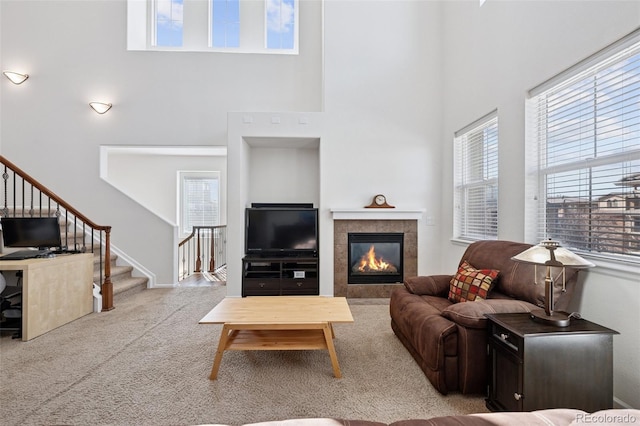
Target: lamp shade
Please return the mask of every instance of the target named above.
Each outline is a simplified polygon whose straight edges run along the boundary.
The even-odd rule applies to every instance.
[[[554,266],[564,266],[576,268],[583,268],[594,267],[595,265],[578,255],[565,248],[560,246],[559,243],[553,240],[546,240],[526,250],[511,258],[512,260],[531,264]]]
[[[21,84],[29,78],[29,75],[27,74],[10,71],[3,71],[3,74],[13,83],[17,85]]]
[[[112,105],[111,103],[97,102],[90,102],[89,105],[96,113],[100,114],[104,114],[111,109]]]
[[[551,271],[553,267],[558,267],[562,269],[563,282],[562,286],[564,292],[564,273],[565,267],[578,268],[587,268],[595,265],[579,256],[567,249],[561,247],[557,241],[549,239],[514,256],[511,259],[518,262],[545,266],[545,293],[544,310],[532,310],[530,314],[532,319],[547,324],[560,327],[567,327],[570,323],[571,315],[563,312],[554,312],[553,308],[554,306],[554,285]]]

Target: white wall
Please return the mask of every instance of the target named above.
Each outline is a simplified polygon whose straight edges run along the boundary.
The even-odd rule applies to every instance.
[[[0,6],[1,69],[20,69],[30,74],[30,79],[22,86],[13,86],[2,76],[1,123],[0,135],[2,155],[42,182],[97,223],[112,226],[112,244],[156,274],[158,284],[173,283],[174,227],[162,218],[99,178],[99,149],[100,145],[199,146],[225,145],[227,137],[227,112],[252,110],[317,111],[321,108],[322,69],[321,2],[314,0],[300,2],[300,55],[237,54],[213,54],[197,52],[146,52],[126,50],[126,23],[127,9],[125,0],[97,0],[85,1],[63,0],[1,0]],[[112,102],[114,106],[106,115],[98,116],[87,105],[94,99]],[[148,189],[161,194],[164,188],[151,182]]]
[[[524,240],[524,155],[525,119],[524,102],[527,91],[634,30],[640,25],[640,2],[616,1],[548,1],[506,2],[489,0],[480,8],[477,1],[461,2],[446,2],[444,9],[444,68],[443,145],[447,147],[443,152],[442,241],[442,271],[453,271],[465,247],[450,242],[452,226],[452,142],[454,132],[491,111],[497,108],[499,120],[499,238],[520,241]],[[640,322],[640,298],[638,294],[637,268],[629,273],[621,272],[619,264],[614,271],[600,266],[589,271],[575,307],[586,318],[619,331],[620,335],[614,337],[614,396],[617,404],[640,407],[640,332],[637,326]]]
[[[130,153],[120,150],[116,153],[109,153],[108,158],[108,167],[104,178],[116,188],[164,220],[171,225],[178,226],[177,203],[179,203],[178,173],[184,171],[220,171],[220,224],[226,224],[226,192],[227,188],[226,175],[227,162],[226,155],[222,156],[199,155],[195,156],[181,155],[149,154]]]
[[[328,1],[325,5],[325,128],[321,144],[322,208],[361,208],[370,203],[374,194],[386,194],[389,203],[401,209],[425,209],[425,217],[418,224],[418,268],[423,273],[436,272],[439,267],[439,232],[440,218],[442,138],[441,133],[442,112],[440,107],[443,93],[441,87],[441,3],[426,1],[365,1]],[[333,234],[323,239],[322,244],[333,246]],[[435,226],[426,226],[426,217],[431,217]],[[328,252],[329,261],[333,265],[333,252]]]
[[[319,199],[319,168],[318,139],[309,143],[301,140],[302,147],[252,147],[249,162],[249,186],[250,190],[249,197],[250,202],[303,203],[312,203],[317,206]]]
[[[2,151],[2,120],[0,120],[0,154]],[[2,99],[5,85],[0,85],[0,100]],[[2,49],[0,49],[0,64],[2,64],[3,63],[2,58],[3,57],[2,53]],[[2,106],[3,102],[0,101],[0,113],[0,117],[2,117]],[[0,31],[0,46],[2,46],[2,31]],[[0,22],[2,22],[2,9],[0,6]],[[4,68],[1,70],[5,70]]]

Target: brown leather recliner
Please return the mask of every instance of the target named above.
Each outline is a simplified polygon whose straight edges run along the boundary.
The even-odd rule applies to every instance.
[[[390,303],[391,326],[394,332],[415,359],[429,380],[440,393],[446,394],[450,391],[459,391],[465,394],[487,394],[487,320],[484,315],[488,313],[507,313],[526,312],[543,307],[545,298],[544,285],[545,268],[513,261],[511,257],[529,248],[530,244],[498,240],[494,241],[480,241],[470,244],[462,257],[460,264],[466,261],[477,269],[494,269],[500,271],[486,300],[453,303],[448,298],[450,283],[453,275],[422,276],[406,278],[403,287],[396,288],[391,294]],[[566,268],[565,279],[556,279],[554,283],[554,311],[567,311],[576,283],[578,270]],[[554,270],[554,275],[559,274],[560,270]]]

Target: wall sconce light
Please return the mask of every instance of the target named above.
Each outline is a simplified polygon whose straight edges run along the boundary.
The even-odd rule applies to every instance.
[[[111,103],[95,102],[90,102],[89,105],[96,113],[100,114],[104,114],[111,109],[112,105]]]
[[[3,71],[3,74],[13,83],[17,85],[21,84],[29,78],[29,74],[24,74],[11,71]]]

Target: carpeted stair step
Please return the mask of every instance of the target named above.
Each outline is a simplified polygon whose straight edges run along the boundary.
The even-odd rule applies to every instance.
[[[116,292],[116,286],[121,287],[121,286],[126,290],[133,286],[138,285],[144,285],[144,288],[146,288],[147,278],[136,277],[132,277],[133,267],[129,266],[114,266],[112,265],[110,270],[111,274],[110,277],[114,287],[114,295]],[[94,280],[97,282],[100,278],[99,272],[97,270],[94,274]]]
[[[94,275],[96,275],[99,271],[101,266],[104,268],[104,264],[101,265],[100,258],[104,261],[104,255],[100,256],[96,251],[94,254]],[[110,257],[110,260],[111,268],[113,268],[116,266],[116,262],[118,258],[118,256],[117,255],[112,253]],[[113,275],[113,270],[112,273]]]
[[[148,278],[144,277],[132,277],[133,266],[122,266],[116,265],[117,255],[112,253],[110,257],[110,276],[113,287],[114,306],[118,299],[126,298],[134,294],[147,288]],[[100,273],[100,256],[97,249],[94,256],[94,282],[97,283],[101,280]]]
[[[144,277],[135,277],[129,276],[129,277],[120,279],[117,281],[112,281],[113,285],[113,290],[114,302],[122,298],[126,298],[138,292],[145,290],[147,287],[148,278]]]
[[[111,266],[110,272],[111,274],[111,281],[114,283],[121,280],[124,280],[131,276],[131,272],[133,271],[133,267],[129,266]]]

